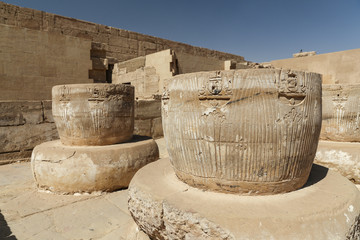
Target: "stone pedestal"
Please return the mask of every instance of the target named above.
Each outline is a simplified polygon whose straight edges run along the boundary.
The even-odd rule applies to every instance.
[[[33,151],[31,161],[33,174],[36,182],[39,189],[48,190],[53,192],[62,194],[101,191],[111,191],[127,187],[131,179],[138,169],[149,163],[158,159],[159,153],[156,142],[152,139],[140,137],[134,137],[132,141],[125,143],[103,146],[68,146],[64,145],[58,140],[44,143],[37,146]]]
[[[243,196],[230,194],[204,191],[190,186],[184,183],[177,178],[170,164],[169,159],[162,159],[146,166],[137,172],[129,186],[129,209],[133,217],[141,229],[154,239],[359,239],[360,235],[359,223],[360,205],[360,193],[352,183],[339,174],[318,165],[313,166],[309,179],[304,187],[298,190],[282,194],[263,196]]]
[[[360,184],[360,143],[352,142],[346,142],[324,141],[319,141],[318,147],[315,159],[315,163],[322,165],[331,169],[337,171],[350,180],[356,184]]]

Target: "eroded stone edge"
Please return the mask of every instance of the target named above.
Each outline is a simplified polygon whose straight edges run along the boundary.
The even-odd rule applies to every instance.
[[[129,210],[134,220],[143,231],[150,237],[156,239],[214,239],[235,240],[235,237],[227,230],[201,216],[195,213],[182,211],[174,207],[165,200],[157,200],[149,194],[143,192],[134,186],[130,186],[129,191],[129,198],[128,202]]]

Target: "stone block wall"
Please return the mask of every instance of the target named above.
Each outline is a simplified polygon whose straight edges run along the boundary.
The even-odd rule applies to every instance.
[[[11,162],[22,160],[27,160],[30,158],[33,147],[45,141],[53,140],[58,138],[58,135],[55,124],[52,117],[51,110],[51,101],[0,101],[0,165]]]
[[[52,115],[52,108],[51,101],[46,100],[42,101],[0,101],[0,165],[18,161],[25,161],[29,160],[34,147],[42,142],[54,140],[59,138],[58,133]],[[161,118],[161,101],[158,97],[157,99],[139,100],[135,100],[135,121],[134,134],[158,138],[163,136]]]
[[[231,60],[238,62],[245,62],[243,57],[199,47],[124,30],[44,12],[0,2],[0,112],[0,123],[0,162],[25,159],[30,156],[31,150],[37,144],[57,138],[57,134],[54,123],[45,116],[50,110],[47,100],[51,100],[51,89],[53,85],[76,83],[110,82],[113,64],[168,49],[172,49],[181,55],[192,56],[203,60],[208,58],[208,62]],[[136,119],[135,133],[157,137],[162,135],[160,107],[156,112],[156,116],[150,114],[152,104],[160,106],[160,100],[152,99],[153,103],[136,103],[140,106],[149,107],[148,114],[140,114]],[[156,80],[154,76],[151,76],[148,88],[153,88],[152,81]],[[134,68],[141,63],[142,59],[138,58],[134,62]],[[16,115],[8,115],[6,111],[14,112]],[[27,104],[31,105],[31,111],[27,108]],[[188,69],[184,64],[183,69]],[[11,119],[12,123],[5,119]]]
[[[1,86],[0,91],[0,100],[50,100],[52,86],[60,84],[75,83],[89,83],[93,81],[88,78],[88,71],[91,67],[90,54],[91,43],[89,40],[41,31],[0,24],[0,82]]]
[[[351,50],[316,55],[286,59],[270,61],[271,65],[277,68],[288,68],[296,70],[305,71],[315,72],[323,74],[323,84],[353,84],[360,83],[360,48]]]
[[[135,119],[134,134],[154,137],[155,139],[163,136],[162,124],[161,113],[161,100],[159,96],[158,98],[154,99],[142,99],[136,100],[135,105]]]
[[[91,46],[90,57],[93,62],[92,66],[89,70],[89,75],[95,82],[106,82],[109,68],[113,64],[117,62],[121,62],[167,49],[172,49],[180,54],[185,53],[205,59],[220,60],[234,60],[238,62],[243,62],[244,58],[240,56],[217,51],[168,40],[120,29],[57,15],[40,11],[16,6],[0,2],[0,24],[10,26],[14,26],[21,29],[25,28],[55,34],[75,37],[81,39],[85,39],[91,42]],[[107,63],[104,59],[108,59]]]

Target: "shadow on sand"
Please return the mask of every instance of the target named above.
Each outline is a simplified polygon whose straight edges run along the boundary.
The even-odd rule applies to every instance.
[[[1,213],[1,209],[0,212],[0,240],[16,240],[17,238],[13,235],[12,234],[11,230],[8,225],[4,217]]]

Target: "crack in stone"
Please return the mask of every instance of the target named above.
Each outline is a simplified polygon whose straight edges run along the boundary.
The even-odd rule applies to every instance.
[[[55,161],[47,159],[42,159],[40,160],[44,162],[55,163],[61,163],[61,162],[69,159],[73,157],[76,153],[76,151],[74,151],[70,156],[64,159],[62,159]]]

